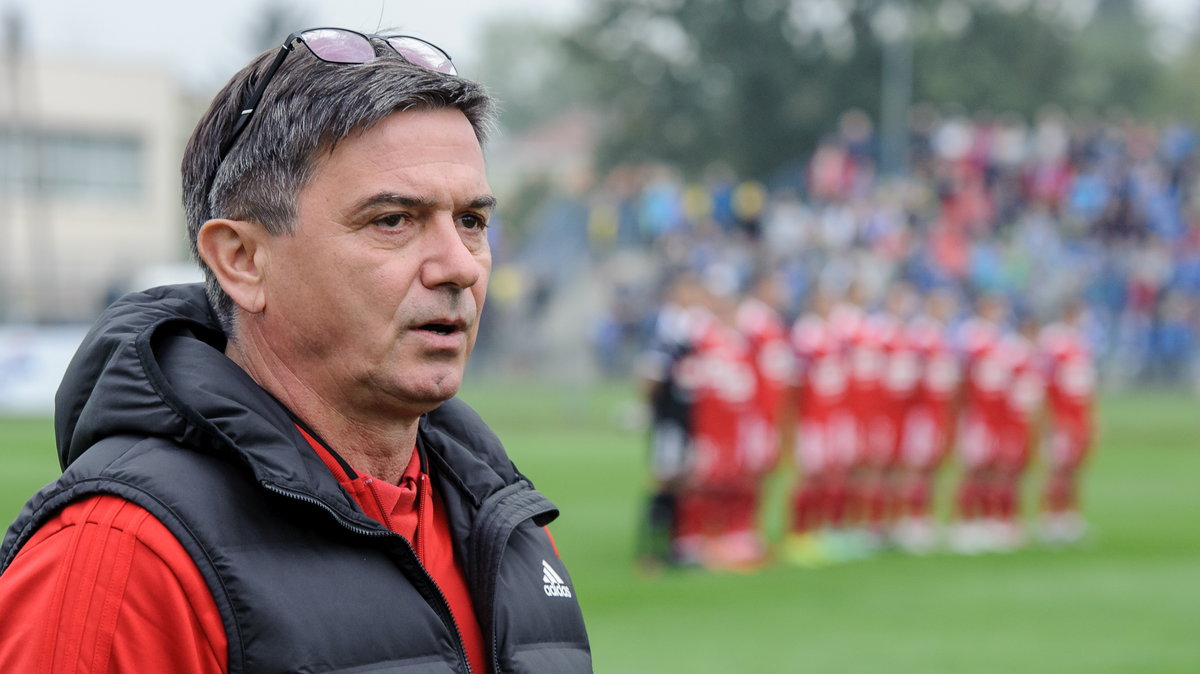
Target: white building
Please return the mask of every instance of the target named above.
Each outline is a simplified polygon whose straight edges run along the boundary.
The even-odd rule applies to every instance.
[[[179,184],[179,162],[190,127],[187,105],[178,85],[166,69],[150,64],[135,66],[13,57],[10,53],[1,57],[0,88],[0,320],[28,322],[90,321],[104,305],[109,294],[145,268],[180,262],[187,257]]]

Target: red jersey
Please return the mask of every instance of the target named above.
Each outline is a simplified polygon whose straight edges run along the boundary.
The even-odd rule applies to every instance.
[[[797,321],[792,331],[792,343],[795,355],[795,378],[798,391],[798,417],[802,419],[825,419],[843,405],[848,385],[848,375],[845,362],[838,339],[828,321],[816,315],[806,315]]]
[[[874,339],[865,312],[857,305],[843,304],[834,308],[830,317],[830,322],[844,356],[847,368],[848,382],[845,403],[846,412],[853,422],[848,428],[846,438],[851,448],[851,462],[857,463],[874,458],[879,454],[885,435],[873,427],[877,419],[876,412],[880,405],[880,386],[883,373],[884,359],[881,349]]]
[[[1039,346],[1044,356],[1046,365],[1047,393],[1051,423],[1050,458],[1055,468],[1071,468],[1079,465],[1090,450],[1092,439],[1092,409],[1097,377],[1090,349],[1079,330],[1065,324],[1060,323],[1046,326],[1039,338]]]
[[[1045,383],[1042,364],[1034,345],[1025,337],[1018,335],[1009,335],[1002,340],[999,346],[1000,357],[1007,365],[1009,372],[1009,384],[1006,389],[1005,402],[1006,408],[1005,421],[1008,426],[1018,428],[1028,428],[1032,422],[1044,399]]]
[[[1050,411],[1055,419],[1088,420],[1095,392],[1097,376],[1090,348],[1080,330],[1063,323],[1056,323],[1044,327],[1039,337],[1039,347],[1045,358],[1047,382],[1047,393]]]
[[[739,306],[737,314],[737,326],[747,345],[755,378],[755,400],[751,414],[756,418],[747,420],[746,440],[750,445],[746,450],[751,468],[760,472],[766,472],[777,463],[779,451],[779,420],[785,392],[792,375],[792,355],[784,324],[778,313],[765,303],[756,299],[748,299]]]
[[[918,358],[919,377],[914,392],[914,402],[949,414],[961,384],[962,374],[961,363],[948,336],[946,327],[930,317],[920,317],[908,325],[908,341]]]
[[[867,316],[859,307],[851,305],[840,305],[831,312],[829,321],[832,332],[846,358],[848,379],[848,403],[857,414],[866,414],[872,407],[878,394],[884,367],[883,355]]]
[[[747,433],[753,426],[756,391],[756,379],[749,345],[740,334],[715,320],[710,320],[701,326],[694,340],[695,350],[689,360],[689,382],[693,396],[692,415],[692,430],[695,453],[694,480],[699,484],[722,484],[731,479],[740,479],[756,473],[760,467],[755,464],[761,459],[755,455],[761,448]]]
[[[0,663],[10,672],[109,672],[130,671],[217,674],[227,671],[227,639],[220,613],[195,562],[170,531],[146,510],[116,496],[96,496],[70,504],[35,532],[0,579],[0,605],[20,608],[0,613]]]
[[[990,425],[997,426],[1003,422],[1007,410],[1006,392],[1011,382],[1012,372],[1000,346],[1003,336],[1000,326],[977,318],[971,318],[963,325],[961,335],[961,347],[965,356],[965,404],[968,414],[979,416]]]
[[[1003,430],[1008,413],[1007,392],[1011,382],[1012,372],[1001,348],[1002,334],[999,325],[977,318],[971,318],[961,327],[960,344],[965,360],[963,415],[959,443],[965,465],[974,468],[994,462],[1001,452]]]
[[[919,387],[921,376],[921,354],[905,327],[898,319],[888,316],[881,316],[876,319],[873,326],[874,340],[883,357],[882,374],[880,381],[880,390],[885,399],[903,406],[912,401]]]
[[[939,464],[946,452],[953,432],[956,397],[961,381],[961,367],[944,325],[929,317],[921,317],[910,323],[906,330],[909,347],[918,359],[918,375],[903,429],[902,454],[905,464],[915,468],[929,469]]]
[[[873,365],[878,371],[872,405],[868,403],[863,411],[866,421],[866,448],[876,463],[889,464],[899,460],[905,423],[918,383],[920,374],[918,354],[909,340],[903,324],[899,319],[891,315],[879,314],[870,318],[866,324],[857,351],[858,358],[863,358],[865,353],[876,361]]]
[[[748,342],[757,384],[756,391],[757,406],[763,415],[772,423],[776,421],[786,387],[792,376],[792,355],[789,347],[786,329],[783,320],[776,311],[766,304],[756,299],[748,299],[739,306],[737,317],[738,329]]]
[[[846,360],[838,335],[829,321],[819,316],[809,314],[797,321],[792,332],[792,342],[796,357],[797,409],[796,460],[805,472],[812,474],[831,469],[843,469],[857,461],[856,422],[846,404],[849,384]]]
[[[1002,358],[1007,362],[1010,373],[1010,382],[1005,394],[1005,414],[1000,433],[999,459],[1007,465],[1018,469],[1024,467],[1032,450],[1034,422],[1043,402],[1045,388],[1042,366],[1034,345],[1022,335],[1009,335],[1002,340],[999,349]]]

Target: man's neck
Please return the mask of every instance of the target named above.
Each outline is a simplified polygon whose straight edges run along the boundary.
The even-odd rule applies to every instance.
[[[367,419],[349,416],[342,411],[347,401],[327,400],[312,386],[307,378],[258,344],[253,338],[229,341],[225,354],[244,370],[264,389],[270,393],[314,431],[357,472],[394,484],[398,483],[409,463],[416,444],[419,416],[409,418],[397,416],[388,418],[386,423],[373,423]]]
[[[391,484],[398,484],[410,461],[416,445],[417,425],[415,421],[407,428],[381,432],[350,422],[344,417],[337,415],[322,416],[317,408],[307,413],[288,404],[288,407],[311,428],[360,475],[368,475]]]

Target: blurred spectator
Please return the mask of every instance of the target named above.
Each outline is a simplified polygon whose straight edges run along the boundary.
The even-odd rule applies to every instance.
[[[1200,223],[1196,193],[1196,130],[1177,120],[1159,127],[1114,114],[1106,119],[1084,115],[1073,118],[1049,106],[1028,123],[1017,116],[916,106],[912,112],[910,168],[906,178],[886,180],[875,174],[876,136],[870,119],[860,111],[848,111],[806,159],[807,169],[798,180],[789,172],[770,181],[770,192],[716,165],[698,183],[688,184],[672,169],[663,165],[615,171],[595,198],[619,224],[621,246],[633,246],[664,269],[683,266],[703,274],[710,266],[733,267],[740,281],[766,270],[779,271],[792,297],[803,297],[818,284],[844,288],[859,283],[872,295],[894,280],[906,280],[922,291],[951,284],[969,297],[997,291],[1038,317],[1050,316],[1065,298],[1083,295],[1095,320],[1089,336],[1105,372],[1115,382],[1183,383],[1194,374],[1200,318]],[[790,321],[806,309],[798,303],[784,308]],[[618,331],[615,339],[638,339],[645,331]],[[625,211],[613,204],[636,204]]]

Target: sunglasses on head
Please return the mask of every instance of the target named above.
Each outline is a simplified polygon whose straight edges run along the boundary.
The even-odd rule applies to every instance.
[[[370,38],[376,38],[384,42],[407,62],[426,69],[450,75],[458,74],[450,57],[445,51],[429,42],[416,37],[400,35],[392,36],[368,35],[347,29],[322,27],[295,32],[288,36],[241,111],[229,136],[221,146],[217,166],[219,167],[230,150],[245,129],[258,106],[267,87],[296,42],[302,42],[315,57],[327,63],[342,64],[362,64],[376,59],[375,47]]]

